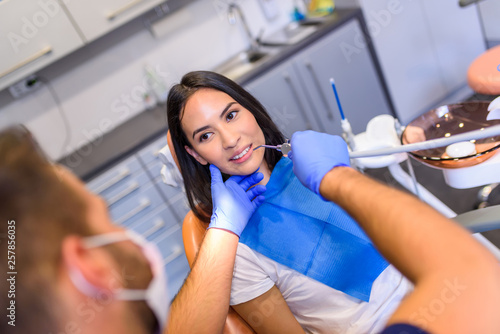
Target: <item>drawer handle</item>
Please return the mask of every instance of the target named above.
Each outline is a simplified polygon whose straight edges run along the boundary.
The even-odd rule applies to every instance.
[[[108,22],[113,20],[124,12],[135,6],[144,1],[145,0],[136,0],[132,1],[122,7],[107,15]]]
[[[24,60],[12,67],[6,71],[0,74],[0,78],[5,76],[15,71],[44,56],[52,52],[52,48],[50,47],[46,47],[41,50],[37,52],[33,55]]]
[[[318,91],[320,95],[322,101],[324,105],[327,112],[327,115],[328,119],[332,120],[334,119],[333,114],[328,103],[327,98],[326,98],[322,89],[321,86],[319,79],[310,62],[306,62],[305,66],[309,71],[314,82],[316,91]]]
[[[125,169],[120,170],[118,174],[106,182],[96,189],[95,188],[95,193],[100,194],[106,190],[113,186],[125,178],[130,175],[130,170],[127,168],[123,168]]]
[[[292,92],[292,94],[297,104],[303,112],[302,113],[306,120],[306,125],[307,129],[312,129],[312,127],[310,121],[305,113],[306,111],[303,104],[298,97],[298,91],[294,85],[288,73],[284,72],[283,76],[285,80]]]
[[[136,215],[147,208],[151,205],[151,203],[149,199],[142,199],[139,205],[130,211],[119,219],[117,221],[118,224],[122,224],[127,220]]]
[[[111,198],[108,202],[108,206],[110,206],[114,204],[120,200],[127,196],[136,190],[140,188],[139,183],[135,182],[134,182],[128,186],[128,187],[118,194]]]
[[[147,238],[162,228],[165,224],[163,220],[161,219],[156,219],[153,226],[145,232],[144,231],[143,236]]]
[[[178,247],[175,247],[173,252],[167,257],[164,260],[164,266],[172,262],[176,259],[183,254],[183,250],[181,247],[177,246]]]

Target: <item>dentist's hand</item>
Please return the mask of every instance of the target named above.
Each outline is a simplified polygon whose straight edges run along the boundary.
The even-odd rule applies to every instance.
[[[249,219],[257,207],[261,205],[265,198],[262,194],[266,191],[266,186],[258,185],[250,189],[249,188],[264,179],[262,173],[256,172],[247,176],[232,176],[224,183],[219,169],[215,165],[210,165],[211,179],[211,188],[213,207],[213,212],[210,223],[208,228],[217,228],[230,231],[239,237],[248,222]]]
[[[350,166],[350,162],[347,144],[341,137],[312,131],[294,132],[291,140],[292,152],[289,156],[293,162],[293,171],[302,184],[320,196],[319,190],[322,179],[332,168],[339,166]]]

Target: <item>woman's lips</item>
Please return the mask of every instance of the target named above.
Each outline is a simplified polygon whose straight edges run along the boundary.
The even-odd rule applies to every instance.
[[[231,158],[230,161],[236,163],[242,163],[249,159],[252,154],[252,145],[249,145],[248,147],[243,150],[243,151],[236,155]]]

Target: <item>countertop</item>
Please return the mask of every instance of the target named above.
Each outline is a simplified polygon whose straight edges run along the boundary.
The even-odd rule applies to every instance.
[[[61,159],[57,162],[70,168],[74,173],[85,181],[87,181],[126,157],[134,153],[154,140],[167,133],[166,107],[163,103],[151,110],[147,110],[118,126],[108,133]],[[316,31],[301,41],[293,45],[281,47],[279,51],[267,58],[250,71],[233,79],[240,84],[244,85],[265,72],[329,33],[352,19],[358,19],[364,23],[361,8],[346,8],[344,9],[337,9],[320,25]]]

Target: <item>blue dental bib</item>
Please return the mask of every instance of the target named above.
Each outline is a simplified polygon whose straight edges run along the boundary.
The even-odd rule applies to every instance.
[[[276,165],[266,186],[265,201],[254,213],[240,237],[240,241],[256,251],[279,263],[344,293],[367,302],[369,300],[373,282],[388,265],[387,261],[381,256],[354,220],[336,204],[325,201],[301,184],[292,171],[293,164],[290,159],[283,157]]]

